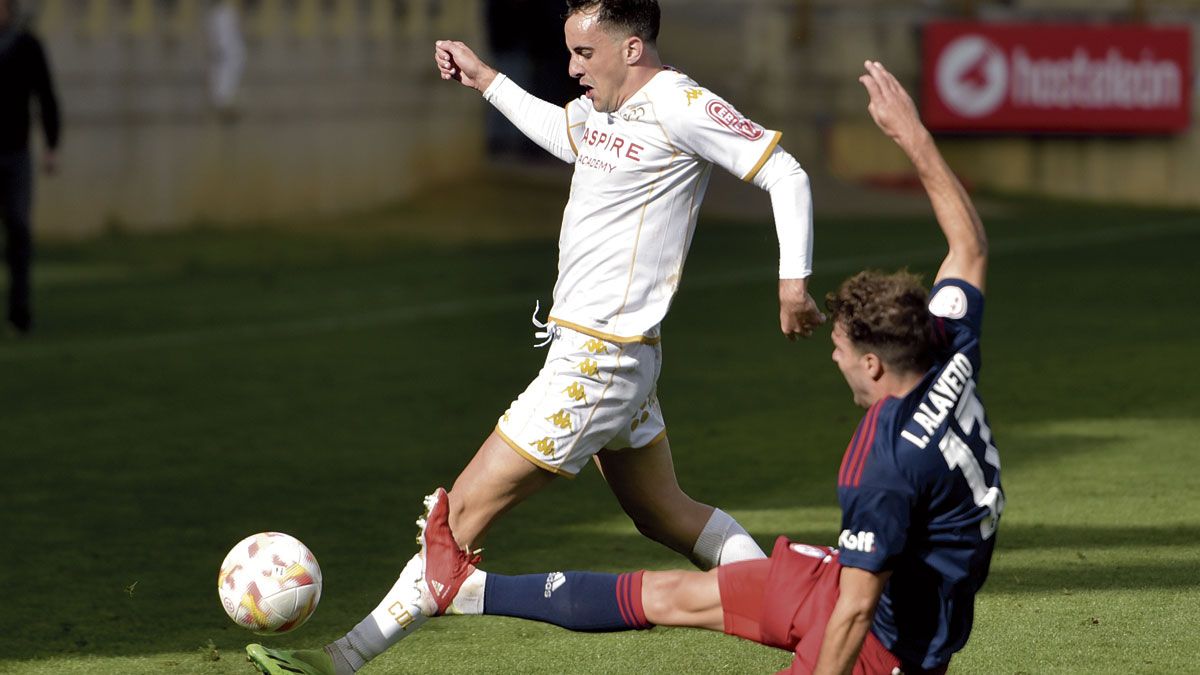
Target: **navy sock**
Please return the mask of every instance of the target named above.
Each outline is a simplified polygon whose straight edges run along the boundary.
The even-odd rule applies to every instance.
[[[641,602],[642,571],[620,575],[584,572],[573,572],[508,576],[488,573],[485,589],[483,613],[542,621],[577,631],[617,631],[649,628]]]

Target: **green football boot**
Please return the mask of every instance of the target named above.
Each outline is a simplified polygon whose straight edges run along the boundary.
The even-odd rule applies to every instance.
[[[246,647],[247,659],[251,662],[265,675],[335,675],[334,667],[330,658],[324,649],[308,650],[293,650],[269,649],[257,644],[251,644]]]

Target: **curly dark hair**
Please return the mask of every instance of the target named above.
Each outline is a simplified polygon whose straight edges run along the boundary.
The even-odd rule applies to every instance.
[[[854,345],[865,352],[875,353],[889,367],[910,372],[925,372],[932,363],[931,347],[932,339],[931,316],[927,308],[928,292],[922,284],[920,276],[904,270],[891,274],[868,270],[859,273],[843,282],[838,291],[826,294],[826,304],[833,322],[841,325]]]
[[[661,11],[657,0],[566,0],[567,7],[564,19],[578,12],[590,12],[597,9],[599,22],[611,29],[618,29],[625,34],[638,37],[648,44],[655,44],[659,33],[661,16]]]

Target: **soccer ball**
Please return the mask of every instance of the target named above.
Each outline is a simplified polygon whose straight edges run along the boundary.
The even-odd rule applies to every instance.
[[[322,580],[320,568],[312,552],[300,541],[289,535],[276,532],[265,532],[249,536],[235,545],[224,559],[218,577],[218,591],[222,606],[233,622],[256,633],[265,635],[286,633],[300,626],[313,614],[320,599]]]

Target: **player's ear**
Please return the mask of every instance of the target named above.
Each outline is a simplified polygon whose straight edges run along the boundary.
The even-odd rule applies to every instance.
[[[644,43],[641,38],[635,36],[631,36],[625,40],[623,53],[627,65],[632,65],[638,62],[641,58],[644,51]]]
[[[878,381],[883,375],[885,371],[884,364],[880,357],[874,353],[868,352],[863,356],[864,368],[866,372],[873,381]]]

